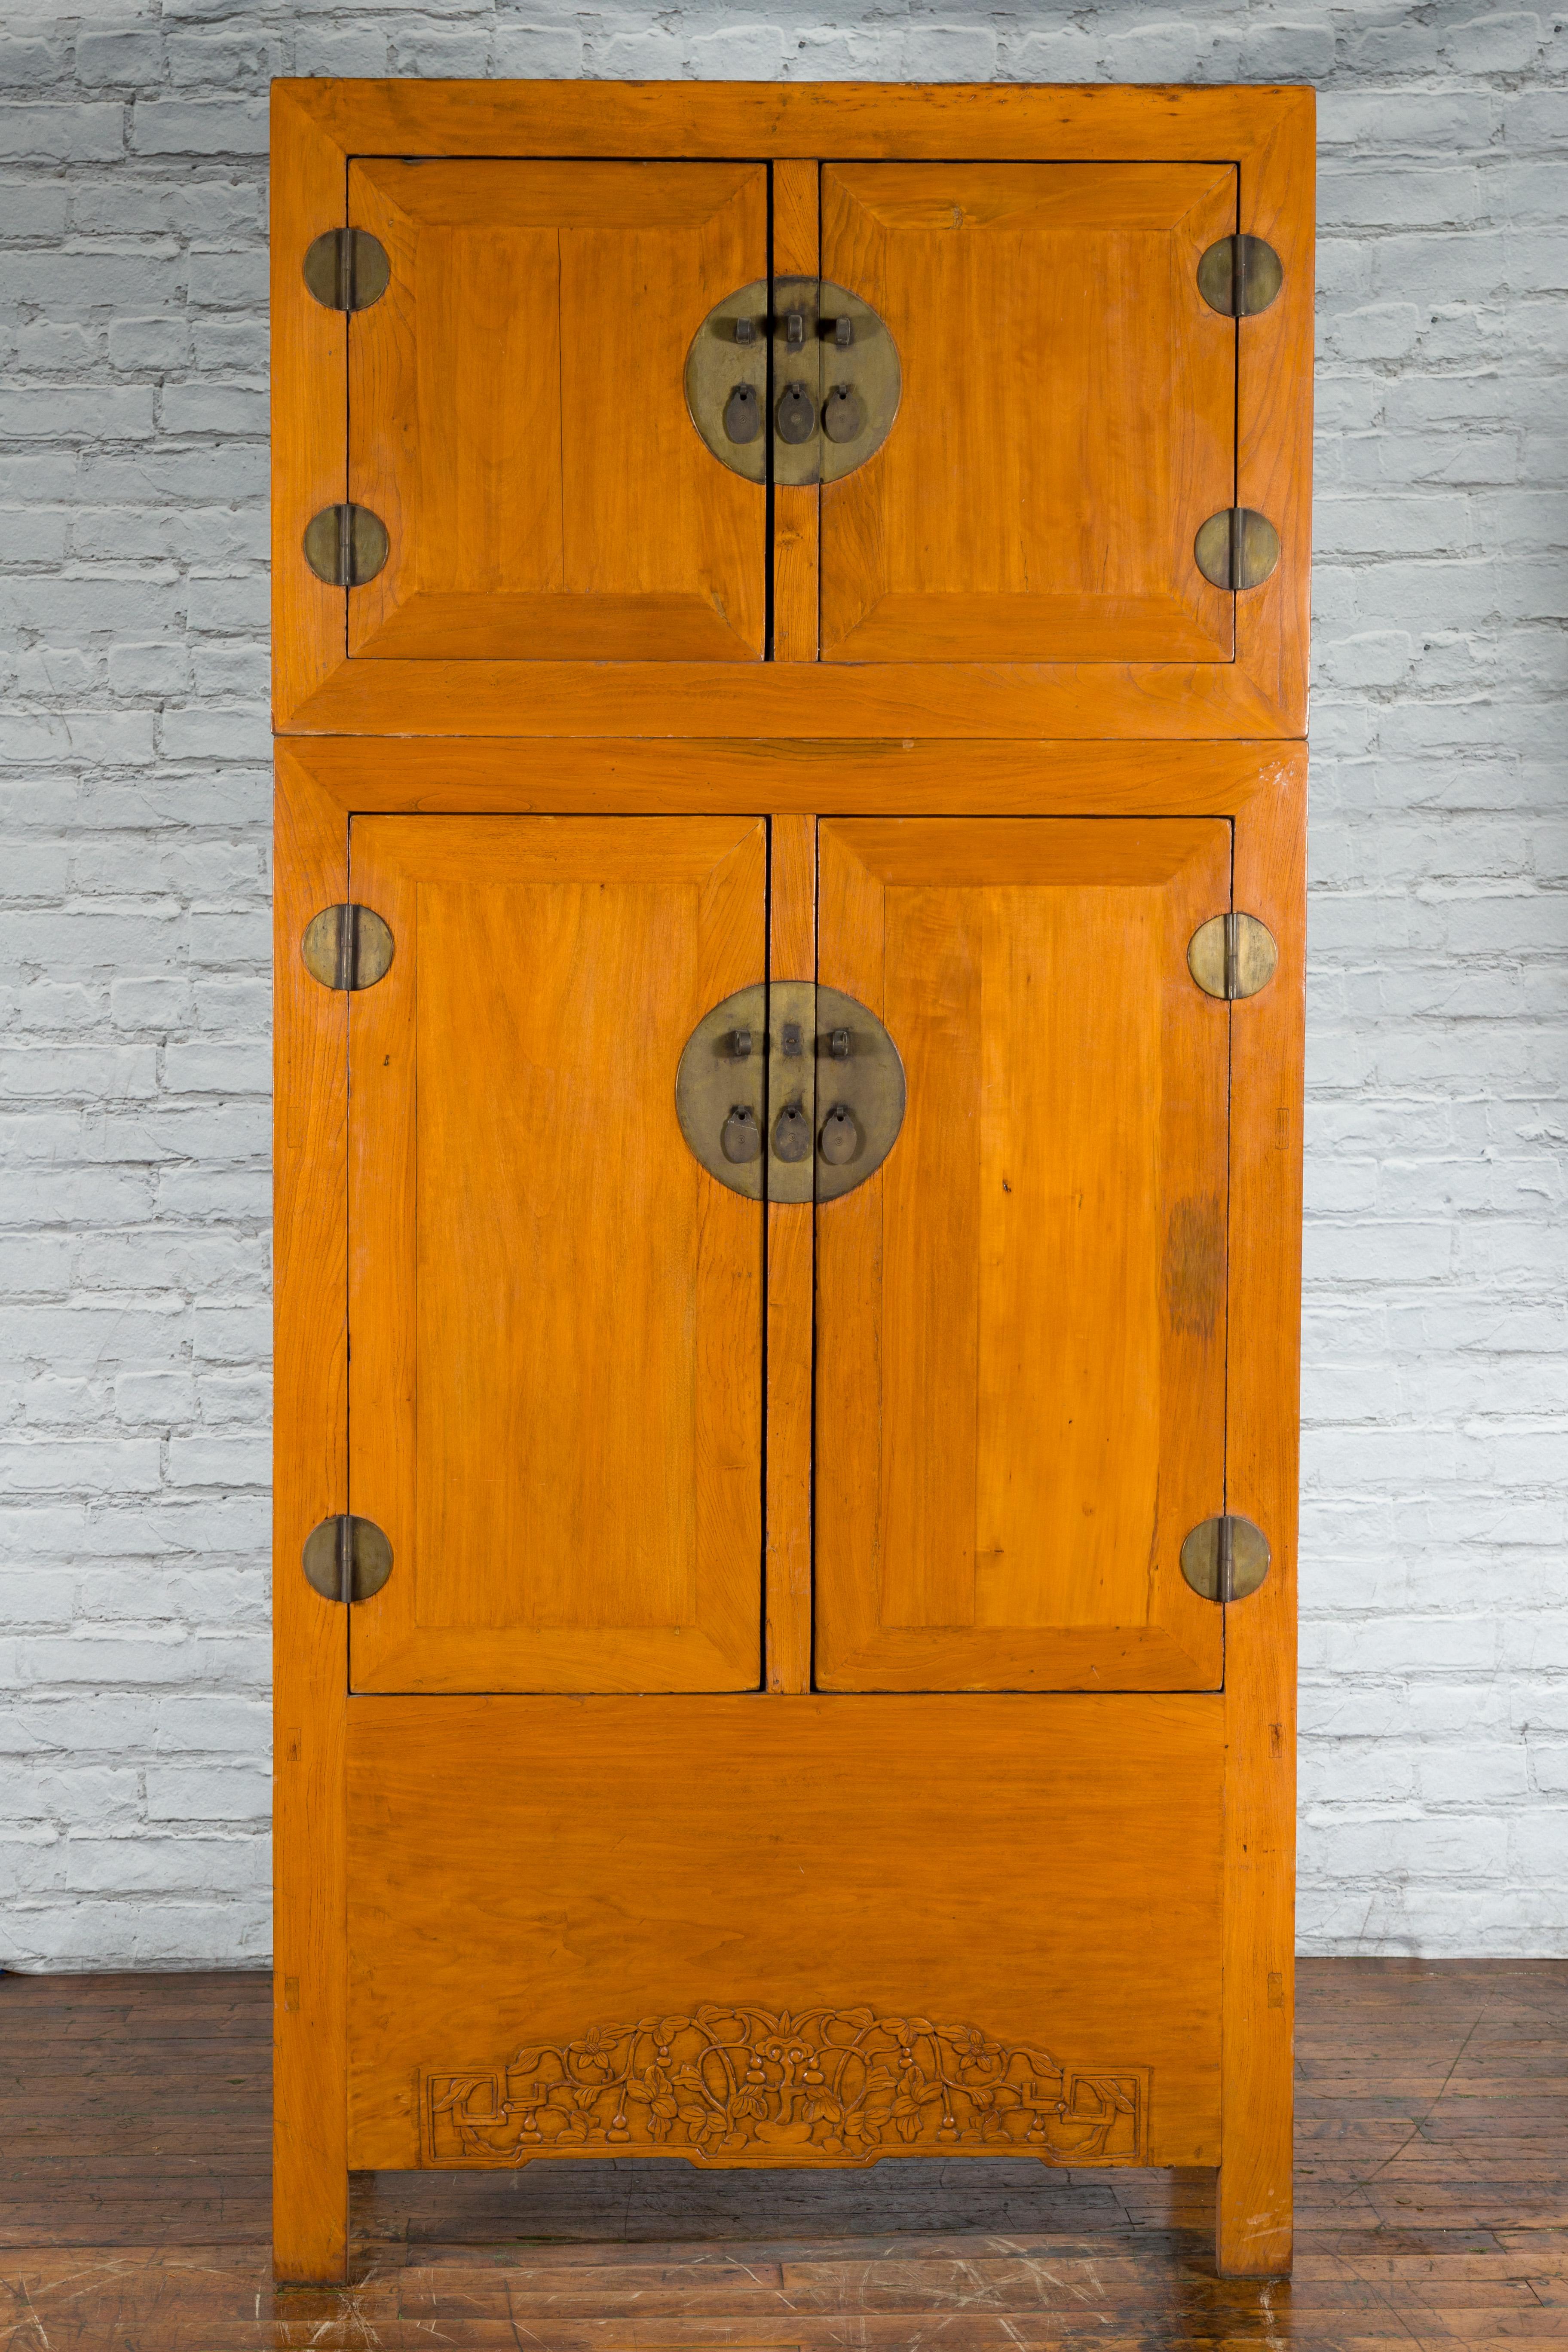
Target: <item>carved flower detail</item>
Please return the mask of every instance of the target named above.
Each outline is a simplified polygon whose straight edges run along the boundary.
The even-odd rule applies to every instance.
[[[711,2005],[622,2025],[593,2025],[569,2042],[527,2043],[497,2071],[423,2076],[422,2098],[427,2161],[441,2164],[514,2164],[552,2152],[658,2148],[710,2163],[743,2149],[752,2160],[866,2162],[896,2148],[1013,2147],[1058,2163],[1141,2160],[1144,2078],[1135,2070],[1109,2075],[1070,2074],[1044,2050],[998,2042],[972,2022],[944,2024],[914,2016],[880,2017],[869,2007],[785,2012]]]

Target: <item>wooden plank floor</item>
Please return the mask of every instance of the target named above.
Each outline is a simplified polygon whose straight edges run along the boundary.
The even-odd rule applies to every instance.
[[[1099,2346],[1104,2352],[1285,2346],[1334,2352],[1525,2346],[1568,2338],[1568,1962],[1422,1963],[1315,1960],[1300,1970],[1298,2270],[1291,2283],[1217,2282],[1213,2273],[1210,2174],[1060,2173],[1015,2160],[896,2163],[850,2176],[697,2174],[682,2163],[537,2166],[518,2175],[365,2176],[355,2182],[353,2284],[342,2290],[274,2290],[267,2267],[268,2000],[265,1978],[220,1974],[0,1979],[0,2352],[262,2352],[262,2347],[547,2347],[555,2352],[878,2352]]]

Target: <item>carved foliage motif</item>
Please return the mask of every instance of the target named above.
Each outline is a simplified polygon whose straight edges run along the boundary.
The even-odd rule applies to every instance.
[[[996,2041],[972,2024],[937,2024],[924,2018],[879,2015],[868,2007],[775,2013],[757,2007],[703,2005],[691,2011],[592,2029],[572,2042],[525,2043],[501,2068],[421,2075],[423,2161],[433,2167],[518,2165],[542,2155],[667,2153],[717,2165],[868,2164],[886,2155],[960,2152],[1032,2154],[1053,2165],[1137,2164],[1144,2160],[1148,2076],[1138,2068],[1108,2073],[1069,2070],[1042,2049]]]

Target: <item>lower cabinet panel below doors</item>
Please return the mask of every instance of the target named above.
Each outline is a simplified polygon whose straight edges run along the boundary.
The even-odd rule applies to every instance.
[[[719,2165],[859,2164],[894,2155],[1036,2154],[1049,2163],[1208,2165],[1218,2162],[1223,1699],[1184,1696],[708,1697],[361,1696],[349,1701],[350,2165],[360,2169],[510,2165],[535,2156],[678,2156]]]

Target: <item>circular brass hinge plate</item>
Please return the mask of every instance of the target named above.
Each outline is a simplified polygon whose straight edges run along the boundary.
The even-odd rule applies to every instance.
[[[373,1596],[385,1585],[393,1570],[393,1550],[389,1540],[381,1528],[367,1518],[346,1514],[324,1520],[313,1529],[303,1546],[301,1562],[306,1580],[322,1598],[334,1601],[361,1601]]]
[[[901,367],[893,337],[876,311],[859,297],[828,282],[799,278],[754,282],[724,298],[699,327],[688,354],[685,380],[688,411],[705,445],[727,467],[759,484],[769,478],[788,487],[836,481],[856,469],[880,446],[894,421],[901,394]]]
[[[1194,554],[1198,569],[1210,583],[1225,591],[1248,592],[1263,584],[1277,568],[1281,551],[1279,537],[1271,520],[1258,510],[1240,508],[1217,511],[1205,521],[1194,537]]]
[[[383,522],[371,509],[351,502],[327,507],[312,517],[303,534],[302,546],[306,561],[316,576],[330,586],[351,588],[364,584],[383,570],[390,551],[389,535]]]
[[[349,314],[367,309],[380,299],[390,281],[390,262],[384,247],[372,233],[351,227],[331,229],[313,239],[303,259],[303,277],[312,297],[324,307]]]
[[[1181,1547],[1180,1564],[1185,1582],[1203,1598],[1224,1604],[1248,1597],[1262,1585],[1269,1570],[1271,1553],[1267,1537],[1252,1521],[1234,1514],[1208,1518],[1191,1530]]]
[[[1278,963],[1278,945],[1270,929],[1259,919],[1242,911],[1210,918],[1192,935],[1187,952],[1188,970],[1197,986],[1214,998],[1228,1001],[1246,999],[1258,993],[1272,981]]]
[[[331,989],[355,991],[374,986],[389,971],[395,956],[395,937],[385,920],[371,908],[347,902],[321,910],[307,926],[301,939],[301,955],[307,970],[321,985]]]
[[[1196,276],[1198,289],[1205,302],[1215,310],[1231,319],[1259,315],[1272,304],[1283,283],[1283,268],[1278,253],[1266,241],[1244,233],[1221,238],[1208,247],[1199,261]]]

